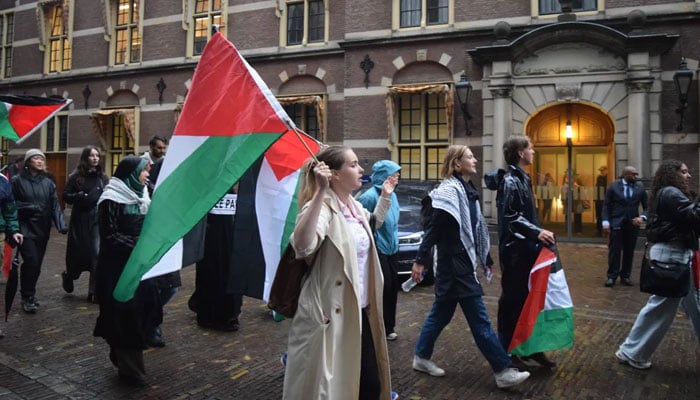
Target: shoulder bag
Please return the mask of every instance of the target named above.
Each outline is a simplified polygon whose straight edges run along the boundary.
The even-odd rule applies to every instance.
[[[273,280],[267,305],[271,309],[277,313],[289,318],[293,318],[296,312],[302,285],[311,267],[304,259],[296,259],[294,248],[288,243],[283,253],[278,264],[275,276]]]
[[[648,242],[645,246],[644,256],[642,260],[640,279],[640,291],[664,297],[675,298],[685,297],[688,293],[690,288],[690,265],[681,263],[665,262],[649,259],[648,254]]]

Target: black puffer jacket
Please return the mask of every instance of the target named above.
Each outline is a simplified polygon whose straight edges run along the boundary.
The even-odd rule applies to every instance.
[[[660,189],[653,200],[653,209],[647,225],[647,238],[651,243],[670,242],[677,242],[690,249],[698,250],[697,231],[700,227],[700,203],[691,200],[679,189],[672,186],[668,186]]]
[[[55,183],[44,173],[33,175],[26,170],[12,178],[11,185],[17,209],[21,232],[26,237],[32,239],[45,239],[49,237],[52,219],[58,231],[65,233],[66,229],[63,214],[58,202]]]

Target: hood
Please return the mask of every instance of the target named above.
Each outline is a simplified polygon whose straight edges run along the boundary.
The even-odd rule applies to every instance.
[[[484,176],[484,181],[487,188],[494,191],[498,190],[499,187],[505,175],[506,171],[500,168],[487,172]]]
[[[373,168],[372,166],[371,182],[373,186],[381,186],[388,177],[401,170],[401,167],[396,163],[392,161],[388,160],[382,160],[374,163]]]

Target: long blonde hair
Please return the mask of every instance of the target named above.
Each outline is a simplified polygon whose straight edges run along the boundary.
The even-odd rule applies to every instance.
[[[312,198],[317,189],[317,184],[313,169],[317,165],[313,159],[309,159],[302,168],[301,173],[302,179],[299,192],[298,201],[298,205],[300,209]],[[346,155],[350,148],[346,146],[329,146],[322,150],[316,155],[316,159],[320,162],[324,162],[332,170],[337,170],[341,169],[346,160]]]
[[[464,145],[450,145],[448,148],[444,158],[441,173],[441,178],[448,178],[454,174],[456,161],[457,160],[461,159],[469,148],[468,146]]]

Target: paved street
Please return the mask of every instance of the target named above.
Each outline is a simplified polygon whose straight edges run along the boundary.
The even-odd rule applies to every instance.
[[[135,389],[122,386],[108,358],[108,347],[102,339],[92,337],[92,331],[98,309],[97,305],[86,303],[87,276],[80,277],[73,294],[65,294],[61,288],[60,273],[64,266],[65,237],[53,232],[38,291],[41,306],[35,316],[22,313],[18,294],[8,322],[0,325],[6,336],[0,340],[0,400],[29,399],[221,399],[265,400],[281,398],[284,371],[278,359],[285,347],[289,321],[273,322],[261,300],[245,298],[240,331],[227,333],[200,329],[197,325],[194,314],[187,309],[187,300],[194,286],[194,267],[183,270],[183,287],[167,307],[163,327],[167,347],[146,351],[145,358],[150,388]],[[697,399],[700,392],[700,348],[691,333],[688,321],[681,312],[653,359],[652,370],[639,371],[616,362],[614,351],[627,334],[636,315],[647,298],[636,288],[618,286],[605,289],[606,248],[600,245],[560,244],[561,255],[575,305],[575,345],[571,350],[552,352],[552,358],[560,365],[553,372],[532,368],[532,378],[513,390],[498,390],[485,360],[476,348],[463,316],[460,311],[438,340],[433,360],[447,371],[446,377],[438,378],[413,371],[411,365],[414,345],[424,318],[432,303],[432,287],[420,287],[409,293],[399,294],[398,340],[389,344],[393,386],[404,399]],[[485,302],[494,327],[500,276],[497,272],[492,283],[486,286]]]

